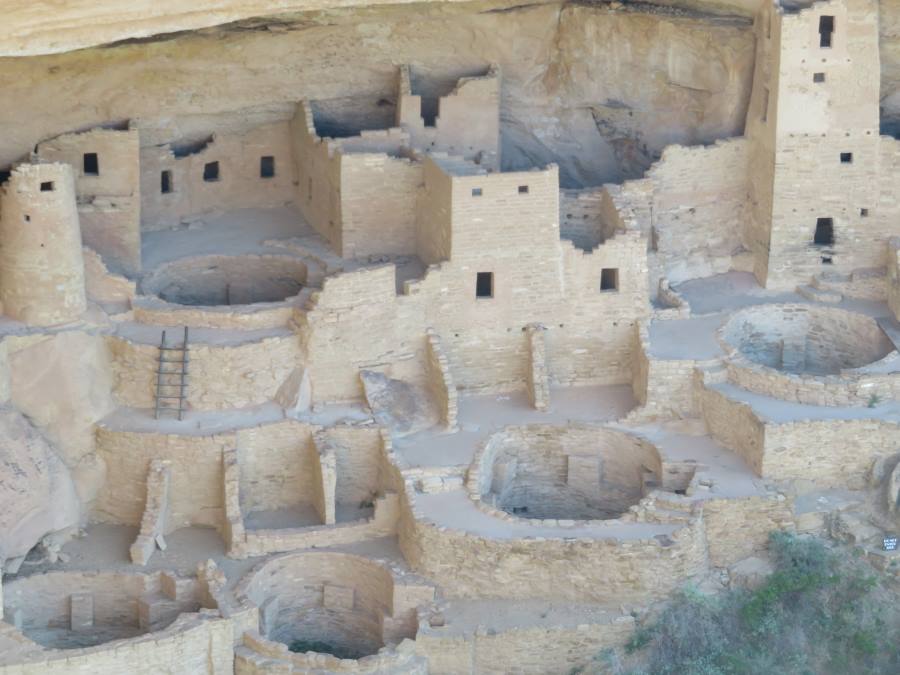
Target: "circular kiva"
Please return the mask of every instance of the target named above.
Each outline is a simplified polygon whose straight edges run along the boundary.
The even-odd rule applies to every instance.
[[[211,255],[181,259],[162,265],[146,276],[140,284],[143,293],[157,296],[168,303],[193,306],[229,306],[279,302],[297,295],[307,283],[308,268],[304,262],[294,257],[282,255],[250,255],[232,256]]]
[[[837,308],[797,304],[752,307],[736,312],[721,329],[720,337],[730,351],[735,351],[751,362],[786,373],[822,376],[839,374],[845,370],[863,367],[882,359],[894,350],[894,346],[874,319],[865,315]]]
[[[478,482],[470,486],[480,498],[481,503],[523,518],[540,519],[592,520],[616,519],[642,499],[645,483],[655,484],[660,474],[660,457],[656,448],[646,440],[619,430],[589,425],[528,425],[508,428],[492,436],[475,457],[470,477]]]

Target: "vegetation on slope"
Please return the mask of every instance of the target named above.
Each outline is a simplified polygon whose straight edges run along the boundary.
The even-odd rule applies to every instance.
[[[628,646],[626,661],[640,666],[625,667],[610,651],[597,659],[593,672],[641,675],[693,675],[808,674],[839,675],[873,673],[900,673],[900,624],[892,602],[897,597],[885,588],[879,575],[867,564],[841,549],[830,549],[820,539],[773,532],[769,547],[776,571],[755,590],[733,589],[712,597],[686,590],[651,624],[638,630]]]

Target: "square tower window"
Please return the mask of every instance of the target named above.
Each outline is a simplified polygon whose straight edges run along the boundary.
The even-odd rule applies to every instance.
[[[852,163],[853,159],[853,154],[849,152],[841,152],[840,155],[840,162],[843,164],[848,164]]]
[[[869,209],[867,208],[861,208],[860,211],[860,216],[863,217],[867,217],[869,214]]]
[[[50,181],[46,182],[42,182],[40,185],[40,191],[45,192],[49,192],[54,191],[54,182]]]
[[[521,194],[528,194],[529,192],[529,186],[527,185],[522,185],[518,186],[518,193]]]
[[[813,82],[816,83],[821,83],[825,82],[826,77],[824,72],[818,72],[813,74]]]
[[[205,163],[203,174],[203,180],[207,182],[214,182],[220,180],[219,161]]]
[[[173,187],[172,172],[169,170],[165,170],[161,172],[161,194],[168,194],[173,192]]]
[[[833,218],[818,218],[816,224],[813,242],[816,245],[825,246],[834,244],[834,237]]]
[[[832,47],[832,39],[834,31],[834,16],[820,16],[819,22],[820,47],[827,48]]]
[[[272,156],[262,156],[260,159],[260,177],[265,179],[268,178],[273,178],[275,175],[275,158]]]
[[[478,272],[476,278],[476,298],[492,298],[494,290],[493,287],[493,272]]]
[[[83,174],[87,176],[95,176],[99,175],[99,161],[97,153],[85,153],[83,156]]]
[[[601,271],[601,276],[600,291],[607,292],[617,291],[619,282],[619,270],[616,268],[603,268]]]
[[[472,188],[471,193],[473,197],[480,197],[484,194],[482,188]]]

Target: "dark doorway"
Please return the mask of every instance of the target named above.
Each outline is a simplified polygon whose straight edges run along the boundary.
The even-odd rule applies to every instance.
[[[825,246],[834,244],[834,231],[832,218],[817,218],[813,244],[818,245]]]
[[[83,174],[95,176],[99,175],[99,161],[97,153],[85,153],[83,156]]]
[[[478,272],[476,280],[476,298],[493,298],[493,272]]]
[[[820,16],[819,23],[820,47],[827,48],[832,47],[832,38],[834,31],[834,16],[826,16]]]
[[[275,175],[275,158],[272,156],[263,156],[260,160],[260,178],[273,178]]]

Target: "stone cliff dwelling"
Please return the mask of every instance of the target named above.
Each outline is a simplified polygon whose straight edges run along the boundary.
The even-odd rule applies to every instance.
[[[880,542],[900,525],[900,8],[888,0],[601,2],[429,2],[416,4],[289,2],[148,3],[11,1],[0,29],[0,617],[0,673],[567,673],[628,642],[643,612],[689,582],[737,574],[742,561],[764,555],[770,531],[843,534],[878,567],[894,560]]]

